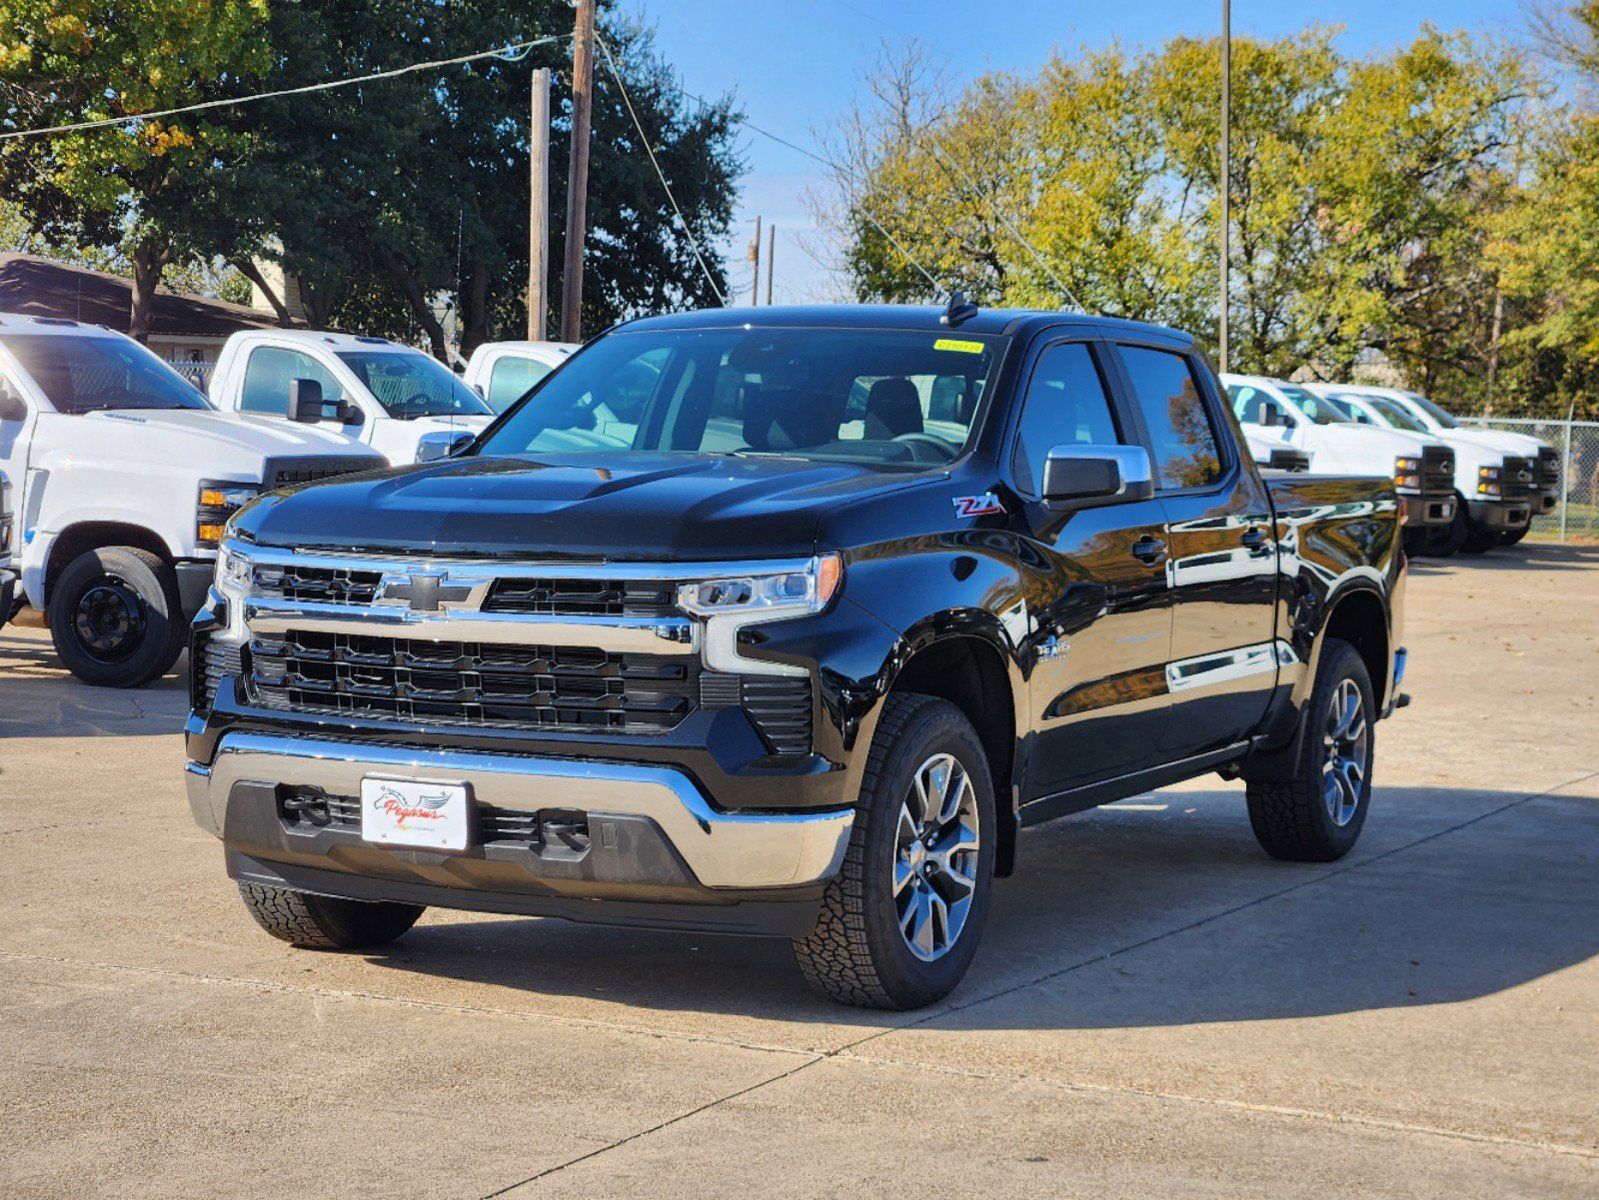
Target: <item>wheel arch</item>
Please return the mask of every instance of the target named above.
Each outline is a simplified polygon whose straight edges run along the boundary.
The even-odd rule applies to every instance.
[[[68,526],[53,538],[45,568],[43,598],[46,605],[62,570],[78,556],[92,550],[115,546],[127,546],[147,551],[170,565],[175,557],[162,536],[147,527],[125,522],[86,520]]]

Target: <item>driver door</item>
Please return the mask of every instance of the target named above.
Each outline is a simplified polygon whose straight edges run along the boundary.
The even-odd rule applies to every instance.
[[[281,346],[263,345],[251,350],[245,363],[238,401],[239,413],[270,417],[289,421],[288,404],[290,385],[294,379],[309,379],[321,384],[326,415],[316,427],[353,439],[369,443],[374,422],[367,420],[359,429],[348,426],[337,417],[339,402],[347,398],[346,388],[333,371],[313,356],[296,349]]]

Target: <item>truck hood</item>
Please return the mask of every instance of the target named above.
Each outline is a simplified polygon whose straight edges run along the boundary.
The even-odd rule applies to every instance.
[[[260,480],[265,459],[333,456],[344,458],[371,457],[374,466],[382,465],[382,458],[340,436],[319,429],[266,418],[240,417],[207,410],[118,410],[55,419],[72,422],[70,443],[74,452],[97,457],[110,453],[121,459],[141,459],[170,466],[190,464],[196,477]]]
[[[1536,458],[1544,443],[1538,439],[1529,436],[1505,431],[1474,429],[1458,427],[1439,434],[1441,438],[1455,445],[1480,447],[1493,454]]]
[[[598,461],[592,454],[537,459],[467,458],[318,483],[258,502],[238,519],[242,538],[274,546],[487,557],[702,561],[808,556],[815,551],[818,523],[850,503],[921,480],[945,478],[942,473],[910,474],[850,464],[816,463],[793,459],[691,456],[679,454],[628,454]]]
[[[1372,426],[1349,423],[1319,426],[1314,437],[1328,448],[1336,448],[1344,453],[1389,454],[1396,456],[1412,454],[1421,446],[1435,440],[1411,433]]]

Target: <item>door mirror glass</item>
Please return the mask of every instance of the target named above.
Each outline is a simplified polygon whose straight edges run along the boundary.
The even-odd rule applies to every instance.
[[[1149,457],[1144,447],[1117,445],[1061,445],[1051,450],[1046,460],[1042,490],[1044,503],[1050,507],[1077,507],[1150,499],[1154,493],[1153,476]]]
[[[321,383],[315,379],[297,378],[291,380],[289,385],[288,414],[290,420],[299,423],[318,423],[326,417]]]

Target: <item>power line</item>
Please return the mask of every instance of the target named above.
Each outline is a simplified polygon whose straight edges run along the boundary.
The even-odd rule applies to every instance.
[[[77,132],[256,102],[263,100],[322,91],[401,76],[412,73],[468,63],[488,58],[500,58],[510,62],[518,61],[535,47],[569,39],[572,34],[559,34],[510,44],[494,49],[480,51],[449,58],[418,63],[347,79],[330,81],[259,93],[247,96],[214,100],[168,109],[36,129],[18,130],[0,133],[0,141]]]
[[[680,208],[661,168],[649,139],[635,110],[629,94],[607,40],[596,33],[595,38],[606,58],[608,65],[650,161],[711,290],[725,308],[727,302],[703,254],[698,240],[694,235]]]

